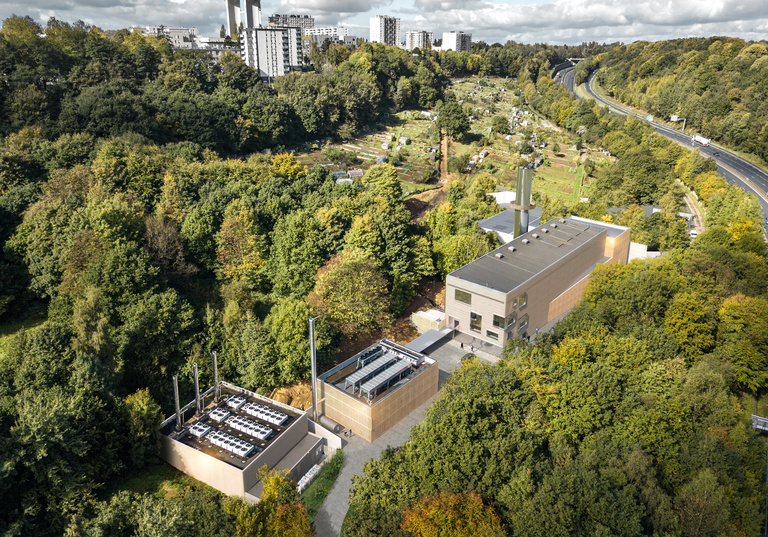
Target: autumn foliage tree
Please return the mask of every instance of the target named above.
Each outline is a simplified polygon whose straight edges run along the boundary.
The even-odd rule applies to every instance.
[[[388,326],[391,321],[389,310],[389,296],[387,290],[387,282],[373,261],[358,250],[344,250],[340,255],[333,258],[320,269],[317,274],[315,288],[309,296],[310,303],[324,314],[346,334],[365,333]]]
[[[505,533],[502,527],[500,520],[491,507],[483,505],[482,499],[476,492],[462,493],[440,492],[436,496],[424,498],[414,506],[405,510],[404,519],[402,525],[403,529],[418,537],[503,537]]]

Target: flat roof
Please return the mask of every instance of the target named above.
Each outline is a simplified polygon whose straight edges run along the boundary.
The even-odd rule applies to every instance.
[[[210,402],[204,407],[200,417],[193,416],[185,421],[179,434],[175,430],[176,420],[168,420],[161,429],[161,433],[208,455],[223,461],[240,469],[244,469],[251,459],[265,450],[293,423],[301,416],[302,412],[291,409],[267,398],[253,395],[232,389],[222,384],[219,402]],[[229,440],[236,440],[249,445],[254,449],[243,456],[216,442],[214,436],[220,432]],[[231,397],[244,400],[235,406],[231,406],[228,402]],[[200,438],[193,433],[195,426],[205,433]],[[254,428],[253,432],[240,425],[246,423]],[[257,410],[268,412],[256,412],[254,407],[261,407]],[[265,431],[266,435],[258,434]]]
[[[555,218],[533,229],[510,242],[490,252],[484,256],[452,272],[449,276],[505,293],[510,292],[537,274],[604,232],[609,236],[616,236],[628,228],[620,227],[588,220],[572,218],[564,219]]]
[[[374,404],[436,362],[418,351],[390,340],[383,339],[346,360],[318,377],[322,381],[339,389],[354,398]]]
[[[506,209],[499,213],[486,219],[478,221],[478,224],[481,229],[504,233],[511,235],[514,233],[514,210]],[[535,226],[539,225],[543,210],[539,207],[536,207],[529,211],[529,227]]]

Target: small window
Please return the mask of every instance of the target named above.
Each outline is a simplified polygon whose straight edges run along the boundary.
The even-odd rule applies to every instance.
[[[487,337],[488,337],[494,340],[498,340],[499,338],[499,336],[497,332],[492,332],[494,331],[487,330],[486,333]]]
[[[517,307],[517,299],[516,297],[513,301],[512,305],[512,309],[518,308]]]
[[[529,318],[528,314],[526,314],[521,317],[520,316],[519,323],[518,332],[520,332],[524,330],[528,324]]]
[[[507,324],[505,318],[497,315],[493,315],[493,325],[494,327],[503,328],[501,329],[506,328]]]
[[[520,296],[518,303],[519,303],[519,308],[521,309],[526,307],[527,303],[527,293],[525,293]]]
[[[482,316],[476,313],[472,312],[470,314],[470,330],[481,332]]]
[[[471,305],[471,294],[465,291],[456,288],[455,293],[455,300],[466,304]]]
[[[505,327],[511,326],[514,325],[517,319],[517,315],[516,312],[513,312],[508,315],[507,316],[505,321],[506,321]]]

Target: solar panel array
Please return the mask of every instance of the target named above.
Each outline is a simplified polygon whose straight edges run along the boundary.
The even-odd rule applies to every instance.
[[[193,435],[199,438],[202,438],[212,430],[212,427],[203,423],[198,421],[196,422],[190,427],[189,432]]]
[[[242,396],[238,395],[233,395],[228,398],[226,402],[227,406],[235,409],[239,409],[246,403],[246,399]]]
[[[208,434],[207,439],[214,445],[222,448],[240,457],[246,457],[254,450],[255,446],[250,443],[223,432],[215,430]]]
[[[288,419],[288,415],[282,412],[274,410],[266,406],[255,403],[247,403],[241,409],[250,415],[276,425],[281,425]]]
[[[230,412],[222,408],[217,407],[210,411],[210,418],[218,422],[222,422],[232,414]]]
[[[272,429],[264,425],[239,416],[233,416],[226,420],[226,424],[230,427],[260,440],[264,441],[273,431]]]

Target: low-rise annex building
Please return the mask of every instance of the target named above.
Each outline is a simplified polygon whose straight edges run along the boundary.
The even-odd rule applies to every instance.
[[[341,439],[309,418],[309,412],[300,410],[225,382],[219,382],[218,389],[214,386],[185,406],[162,423],[159,433],[161,458],[170,465],[228,495],[234,495],[256,502],[261,494],[261,470],[265,465],[270,469],[287,470],[290,478],[297,483],[317,464],[343,446]]]
[[[439,369],[438,363],[427,356],[408,347],[386,339],[374,344],[318,377],[318,410],[323,415],[370,442],[375,440],[438,392]]]
[[[564,219],[557,218],[540,225],[478,259],[450,273],[446,278],[446,325],[456,333],[464,334],[501,350],[512,337],[527,338],[538,333],[539,329],[565,315],[580,302],[592,271],[599,264],[614,262],[626,264],[628,259],[630,229],[625,227],[574,217]]]

